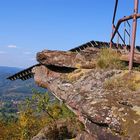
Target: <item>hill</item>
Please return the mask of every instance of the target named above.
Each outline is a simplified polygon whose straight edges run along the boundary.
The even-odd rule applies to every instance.
[[[20,80],[15,81],[11,81],[6,79],[7,77],[22,70],[21,68],[11,67],[0,66],[0,100],[6,101],[11,100],[22,100],[26,98],[26,97],[30,97],[32,94],[32,88],[38,89],[40,90],[44,90],[44,89],[37,87],[34,82],[33,79],[28,80],[24,82]]]

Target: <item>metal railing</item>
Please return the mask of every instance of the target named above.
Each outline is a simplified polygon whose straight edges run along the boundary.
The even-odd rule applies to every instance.
[[[112,33],[110,42],[110,46],[111,48],[113,44],[113,40],[116,34],[118,34],[119,38],[120,38],[124,45],[125,47],[126,45],[126,40],[125,42],[126,37],[126,33],[129,37],[129,43],[131,44],[130,47],[131,45],[130,50],[129,65],[129,71],[131,71],[133,67],[134,52],[136,37],[137,23],[137,19],[140,18],[140,14],[138,14],[138,10],[139,0],[134,0],[134,13],[132,15],[123,17],[124,18],[119,19],[116,26],[115,26],[114,22],[115,24],[115,20],[118,4],[118,0],[116,0],[115,5],[113,17],[112,24]],[[124,29],[124,39],[121,35],[118,30],[119,30],[119,28],[122,23],[124,23],[126,26],[126,22],[128,24],[130,28],[129,31],[128,33],[128,30]],[[133,19],[132,30],[132,36],[130,32],[131,26],[128,21],[130,20]]]

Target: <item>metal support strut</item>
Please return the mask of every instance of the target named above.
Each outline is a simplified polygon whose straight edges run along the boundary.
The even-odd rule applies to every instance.
[[[134,0],[134,13],[132,15],[128,16],[126,16],[122,18],[119,20],[118,21],[116,27],[114,23],[117,9],[118,4],[118,0],[116,0],[115,5],[113,17],[112,24],[112,33],[110,42],[110,46],[112,49],[113,40],[116,34],[118,34],[119,38],[120,38],[124,45],[125,47],[126,45],[126,40],[125,42],[126,37],[126,33],[128,35],[129,39],[129,45],[130,43],[130,36],[131,38],[131,44],[129,56],[129,71],[131,71],[133,67],[134,55],[134,51],[136,39],[137,25],[137,19],[139,19],[140,17],[140,13],[139,15],[138,10],[139,0]],[[119,30],[118,32],[120,26],[122,22],[126,22],[124,24],[124,38],[120,35]],[[132,35],[130,34],[131,26],[128,21],[129,20],[133,19],[131,20],[133,20],[132,29]],[[129,27],[129,31],[126,30],[126,23],[127,23]]]
[[[137,23],[138,6],[139,2],[139,0],[135,0],[134,7],[134,13],[133,20],[132,33],[132,38],[131,47],[130,54],[129,67],[129,71],[131,71],[133,67],[134,52],[136,37]]]

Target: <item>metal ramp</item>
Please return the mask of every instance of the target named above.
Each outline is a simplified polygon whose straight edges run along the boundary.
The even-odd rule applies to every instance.
[[[35,67],[40,65],[41,64],[38,64],[34,65],[17,73],[7,78],[8,79],[12,81],[19,79],[23,80],[23,81],[28,79],[33,78],[32,68],[33,69]]]
[[[77,47],[73,48],[67,51],[75,52],[79,52],[89,47],[93,47],[101,49],[102,48],[108,48],[110,47],[110,43],[109,42],[95,41],[91,40],[93,41],[88,42]],[[33,78],[32,68],[33,69],[35,67],[40,65],[41,64],[37,64],[35,65],[34,65],[30,67],[15,74],[7,78],[8,79],[13,81],[19,79],[23,80],[23,81],[28,79]],[[122,44],[118,44],[114,43],[112,44],[112,48],[117,49],[122,49],[124,48]],[[138,49],[136,50],[140,52],[140,46],[135,47]],[[127,45],[127,48],[130,49],[130,45]],[[118,45],[119,47],[119,48],[117,47]]]

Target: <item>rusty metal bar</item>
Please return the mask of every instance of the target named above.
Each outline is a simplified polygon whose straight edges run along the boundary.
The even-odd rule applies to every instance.
[[[128,36],[129,40],[129,46],[130,44],[130,36],[131,38],[130,34],[131,30],[131,26],[129,22],[127,21],[125,21],[124,24],[124,41],[126,45],[126,34]],[[129,31],[127,30],[126,23],[128,25]],[[125,16],[124,15],[124,17],[125,17]]]
[[[140,14],[136,14],[134,15],[134,14],[129,16],[123,17],[123,18],[119,20],[117,24],[114,32],[113,33],[112,37],[111,38],[111,42],[112,42],[115,36],[115,34],[116,34],[121,23],[128,20],[133,19],[134,16],[136,16],[136,19],[140,18]]]
[[[130,33],[126,30],[125,31],[130,38]]]
[[[113,17],[112,24],[114,24],[116,15],[117,8],[118,6],[118,0],[116,0],[115,5]]]
[[[134,10],[133,21],[132,34],[132,40],[130,52],[129,68],[129,71],[131,71],[133,67],[134,52],[136,37],[137,23],[137,18],[138,8],[139,0],[135,0],[134,3]]]
[[[114,24],[112,24],[112,29],[111,38],[113,36],[114,30]],[[110,41],[110,48],[112,48],[112,45],[113,41]]]
[[[125,44],[125,41],[119,32],[118,30],[117,33],[124,44]]]
[[[131,38],[131,26],[129,22],[130,21],[126,21],[127,24],[129,28],[129,32],[127,29],[126,32],[129,38],[129,45],[131,45],[131,40],[130,42]]]
[[[131,28],[131,26],[129,22],[130,21],[126,21],[129,27]]]
[[[126,27],[126,20],[124,23],[124,42],[126,42],[126,31],[125,33]]]
[[[111,36],[113,36],[114,28],[114,24],[117,10],[118,4],[118,0],[116,0],[115,3],[114,11],[113,15],[112,26],[112,31]],[[110,46],[112,49],[112,43],[114,42],[110,41]]]
[[[119,48],[119,34],[117,37],[117,48]]]

